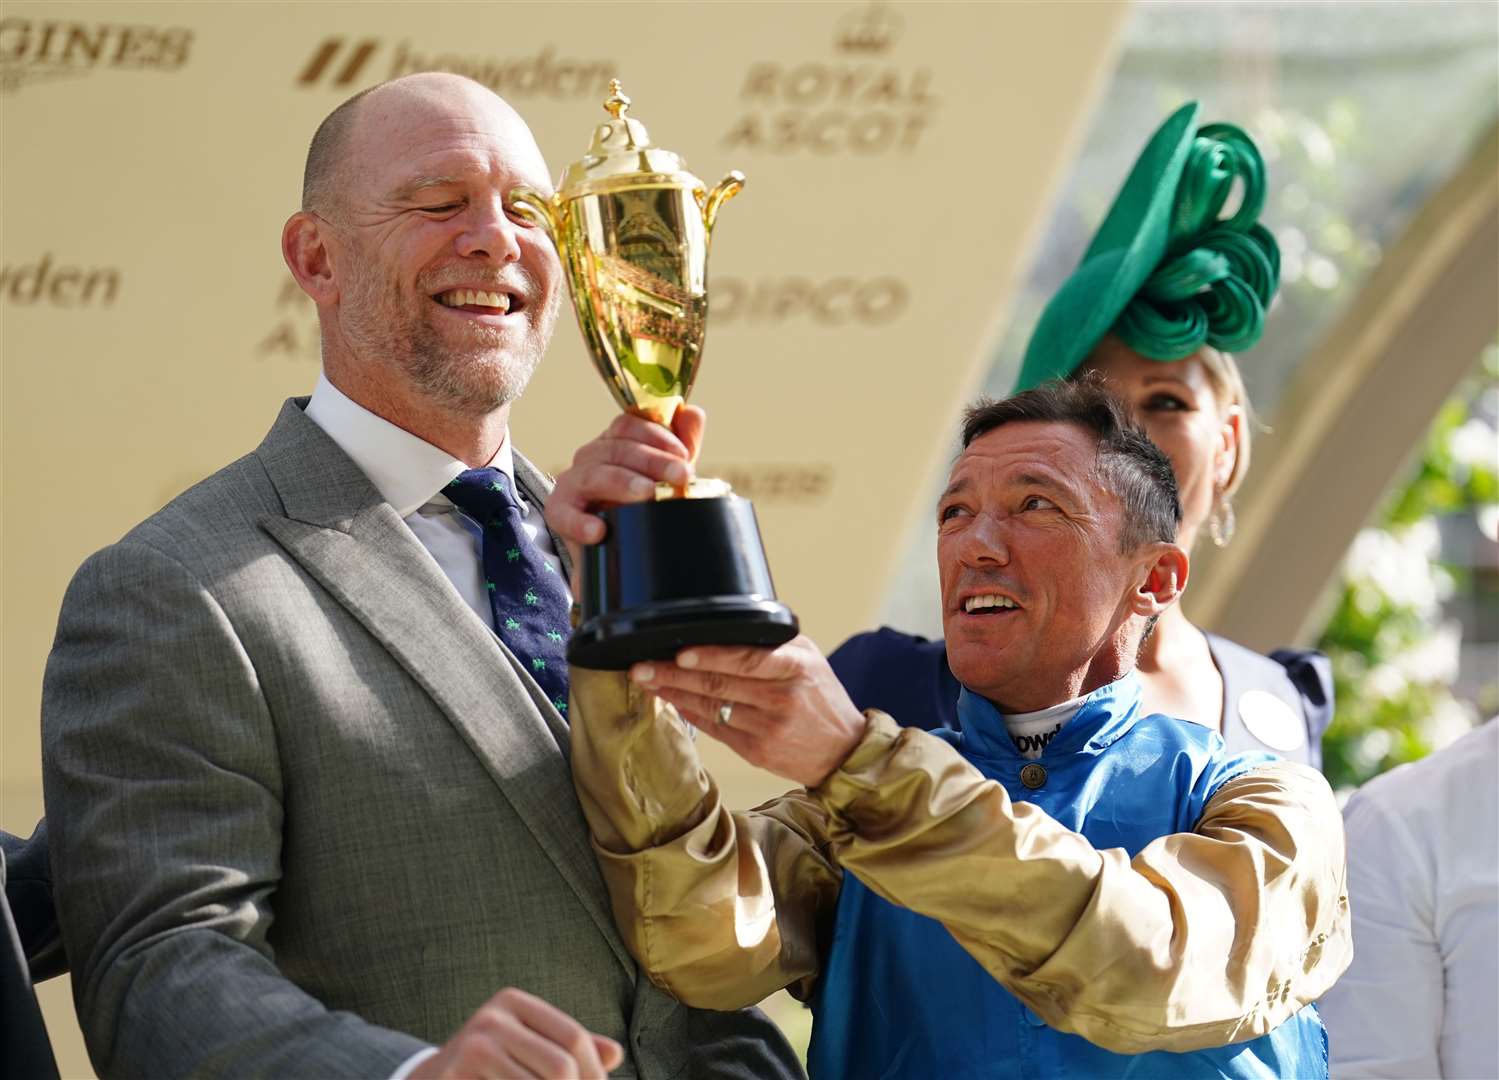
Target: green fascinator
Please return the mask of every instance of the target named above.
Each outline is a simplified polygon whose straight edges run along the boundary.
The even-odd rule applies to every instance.
[[[1279,251],[1272,234],[1257,221],[1265,196],[1263,159],[1246,133],[1229,123],[1197,127],[1198,103],[1189,103],[1170,116],[1145,146],[1078,267],[1044,309],[1028,345],[1014,392],[1071,375],[1110,330],[1142,356],[1161,361],[1180,360],[1206,344],[1235,353],[1253,346],[1261,336],[1266,310],[1278,285]],[[1237,179],[1242,187],[1242,199],[1232,217],[1219,217]]]

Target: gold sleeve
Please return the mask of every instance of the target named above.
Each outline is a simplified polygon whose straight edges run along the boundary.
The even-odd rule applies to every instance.
[[[705,1008],[731,1009],[753,1004],[783,987],[804,998],[812,989],[839,892],[842,873],[827,854],[826,813],[804,791],[792,792],[748,813],[730,814],[714,782],[701,766],[688,725],[669,707],[618,673],[571,668],[571,758],[575,784],[611,900],[615,921],[629,949],[655,984],[686,1003]]]
[[[1183,1051],[1250,1039],[1271,1029],[1328,988],[1351,960],[1340,814],[1326,782],[1311,769],[1279,762],[1235,779],[1216,792],[1194,832],[1160,838],[1131,860],[1122,849],[1098,850],[1030,803],[1017,803],[941,740],[873,712],[864,738],[840,769],[813,791],[797,791],[746,814],[728,814],[676,714],[618,676],[573,669],[573,768],[618,921],[632,951],[658,984],[689,1004],[722,1008],[746,1004],[783,985],[810,990],[845,868],[886,899],[937,919],[994,977],[1051,1025],[1118,1052]]]
[[[829,814],[830,854],[883,897],[938,920],[993,976],[1054,1028],[1076,1033],[1114,1052],[1185,1051],[1243,1041],[1266,1033],[1327,990],[1352,958],[1341,816],[1326,780],[1307,767],[1281,761],[1225,782],[1210,800],[1194,831],[1159,838],[1132,859],[1121,849],[1098,850],[1031,804],[1014,802],[943,741],[876,714],[863,744],[814,794]]]

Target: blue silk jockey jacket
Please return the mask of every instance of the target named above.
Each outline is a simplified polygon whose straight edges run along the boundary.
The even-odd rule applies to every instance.
[[[1245,1043],[1182,1053],[1160,1051],[1129,1055],[1110,1052],[1077,1035],[1056,1030],[996,981],[938,921],[882,899],[855,875],[846,875],[838,902],[832,944],[815,997],[809,1072],[814,1080],[853,1077],[1038,1078],[1061,1077],[1289,1077],[1307,1080],[1328,1077],[1327,1035],[1313,1005],[1307,1005],[1268,1034]],[[1019,778],[1026,764],[992,703],[963,689],[958,702],[961,730],[936,732],[984,775],[1004,786],[1012,802],[1030,802],[1099,848],[1122,848],[1132,857],[1154,839],[1193,830],[1211,796],[1228,780],[1275,760],[1264,753],[1224,754],[1220,737],[1205,727],[1159,715],[1141,716],[1139,682],[1132,674],[1091,694],[1036,759],[1045,780],[1033,790]]]
[[[574,780],[625,941],[654,982],[693,1005],[730,1009],[785,986],[815,1009],[808,1069],[814,1078],[1327,1077],[1327,1037],[1313,1005],[1351,959],[1340,814],[1324,779],[1312,769],[1261,754],[1227,755],[1217,734],[1189,722],[1141,713],[1139,681],[1131,674],[1091,694],[1033,762],[1020,756],[992,704],[964,692],[960,731],[923,732],[871,711],[863,739],[842,766],[813,789],[793,791],[750,812],[726,810],[683,723],[670,708],[616,674],[574,668],[571,722]]]

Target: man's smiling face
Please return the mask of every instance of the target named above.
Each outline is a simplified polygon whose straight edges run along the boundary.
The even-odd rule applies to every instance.
[[[1119,551],[1123,509],[1117,496],[1101,483],[1096,465],[1097,438],[1079,425],[1061,422],[1023,421],[1005,424],[975,438],[958,458],[938,507],[938,556],[948,661],[959,682],[1012,713],[1042,708],[1095,688],[1088,684],[1094,659],[1107,650],[1130,611],[1127,598],[1141,576],[1136,556]]]
[[[505,103],[480,86],[448,75],[412,79],[374,93],[361,102],[340,167],[331,206],[317,211],[334,225],[330,256],[339,292],[335,326],[360,365],[368,370],[387,370],[415,385],[432,403],[467,414],[486,413],[518,397],[549,342],[561,296],[561,269],[553,245],[542,231],[506,212],[506,198],[516,185],[550,191],[545,163],[523,121]]]

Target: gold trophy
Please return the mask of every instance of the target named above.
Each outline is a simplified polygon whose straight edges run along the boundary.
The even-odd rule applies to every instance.
[[[675,153],[653,146],[643,124],[626,115],[631,102],[615,79],[604,107],[610,118],[598,126],[586,156],[567,167],[554,197],[519,187],[509,195],[513,208],[548,232],[562,260],[579,324],[595,365],[622,409],[666,426],[689,394],[699,370],[708,306],[706,265],[712,228],[721,205],[743,188],[744,176],[732,171],[709,192]],[[644,659],[666,659],[690,644],[780,644],[798,633],[797,617],[776,599],[753,508],[722,481],[698,478],[683,493],[660,485],[655,502],[615,506],[600,513],[609,528],[604,542],[584,548],[578,596],[581,617],[569,645],[569,661],[594,669],[621,669]]]

